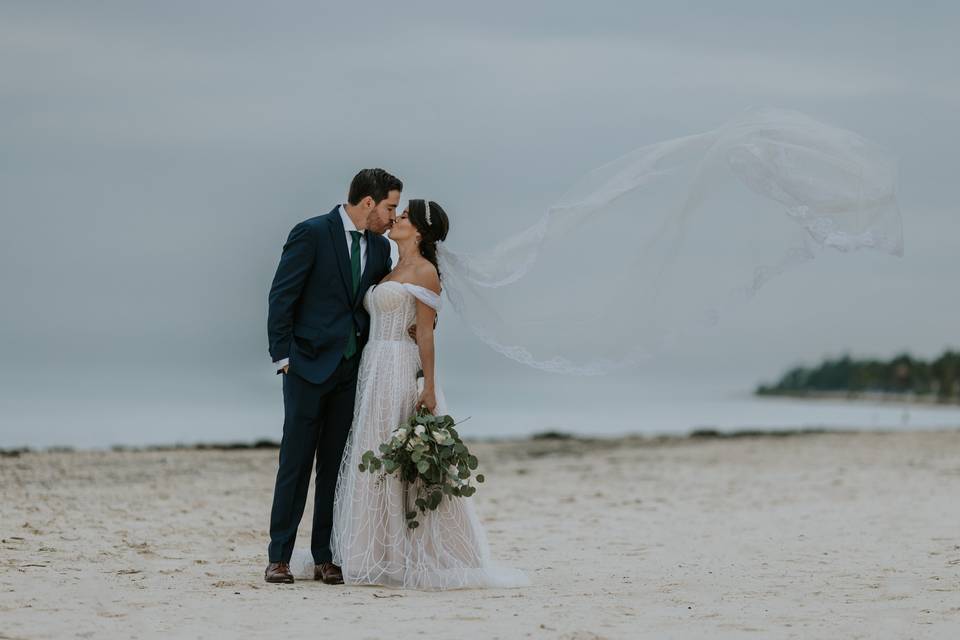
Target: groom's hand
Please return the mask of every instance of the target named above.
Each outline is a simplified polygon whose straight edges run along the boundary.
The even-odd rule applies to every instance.
[[[281,369],[284,374],[287,374],[289,369],[289,364],[287,364]]]
[[[416,324],[413,324],[408,330],[408,334],[414,342],[415,343],[417,343],[417,329]]]

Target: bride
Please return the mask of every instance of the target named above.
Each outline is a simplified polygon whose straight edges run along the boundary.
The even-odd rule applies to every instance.
[[[527,585],[527,578],[519,571],[492,566],[485,535],[470,498],[447,498],[437,510],[424,513],[419,528],[409,529],[405,520],[404,487],[398,478],[359,472],[362,453],[388,441],[393,430],[422,407],[437,415],[446,413],[443,396],[436,383],[434,349],[434,324],[440,305],[441,282],[436,245],[447,237],[450,220],[438,203],[412,199],[389,233],[398,246],[400,257],[394,270],[367,292],[363,302],[371,318],[370,339],[362,352],[352,428],[341,462],[334,504],[334,525],[331,538],[334,563],[341,567],[345,584],[366,584],[430,590],[478,587],[503,587]],[[423,390],[418,392],[417,369],[423,369]],[[416,324],[416,343],[408,334],[408,327]]]

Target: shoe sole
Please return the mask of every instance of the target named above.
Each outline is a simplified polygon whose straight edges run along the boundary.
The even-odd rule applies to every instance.
[[[271,579],[269,578],[265,578],[265,582],[273,584],[290,584],[294,583],[294,579],[292,578],[277,578]]]

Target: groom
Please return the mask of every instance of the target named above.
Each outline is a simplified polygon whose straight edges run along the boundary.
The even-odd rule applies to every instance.
[[[363,169],[352,180],[346,204],[296,225],[288,235],[269,295],[268,332],[270,353],[278,373],[283,373],[284,423],[270,523],[269,561],[264,580],[273,583],[293,583],[289,564],[306,501],[314,457],[317,463],[311,550],[315,564],[314,579],[330,584],[342,584],[341,569],[333,564],[330,543],[335,489],[340,463],[352,421],[360,354],[369,334],[369,317],[361,302],[367,289],[389,273],[391,266],[389,242],[381,235],[393,225],[403,185],[399,179],[381,169]]]

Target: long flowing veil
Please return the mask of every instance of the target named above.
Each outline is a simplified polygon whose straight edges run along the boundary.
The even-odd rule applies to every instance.
[[[853,132],[828,125],[793,110],[755,109],[713,130],[645,146],[586,174],[542,216],[486,251],[465,254],[441,245],[438,255],[446,295],[466,324],[484,342],[507,357],[536,368],[558,373],[601,374],[634,364],[670,345],[692,327],[715,322],[729,306],[742,303],[779,275],[830,250],[846,252],[867,248],[902,256],[902,228],[896,196],[896,162],[888,152]]]

